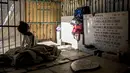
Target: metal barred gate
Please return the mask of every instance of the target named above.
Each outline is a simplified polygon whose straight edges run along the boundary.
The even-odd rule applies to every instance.
[[[61,2],[57,0],[58,1],[48,0],[0,0],[0,54],[4,53],[8,50],[12,48],[19,47],[22,41],[23,36],[17,31],[17,26],[19,25],[19,21],[23,21],[27,22],[30,26],[31,28],[31,32],[33,32],[36,38],[40,41],[47,40],[51,40],[56,42],[56,28],[59,23],[60,25],[61,13]]]
[[[17,30],[17,26],[19,25],[19,21],[22,21],[20,20],[24,21],[25,17],[24,9],[25,7],[24,8],[25,4],[24,6],[24,0],[0,0],[0,54],[5,52],[11,48],[16,48],[14,47],[20,46],[22,40],[22,36]]]

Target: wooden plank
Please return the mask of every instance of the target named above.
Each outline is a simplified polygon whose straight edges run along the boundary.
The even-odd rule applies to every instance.
[[[56,9],[53,8],[55,5],[53,2],[51,8],[52,8],[51,13],[52,16],[51,21],[52,23],[54,20],[53,21],[54,17],[53,11]],[[52,31],[52,25],[50,25],[51,31],[50,29],[51,33],[50,31],[50,35],[51,41],[53,36],[52,33],[53,29]]]
[[[31,13],[29,14],[31,14],[30,17],[31,22],[53,22],[60,21],[60,10],[58,10],[56,9],[61,7],[57,7],[61,5],[59,4],[58,6],[57,3],[53,3],[48,4],[46,3],[38,2],[37,7],[37,8],[40,10],[36,10],[36,2],[31,2],[30,5],[30,9],[28,9],[28,5],[27,8],[27,10],[25,11],[28,11],[30,10]],[[49,25],[45,24],[33,24],[35,23],[31,24],[31,30],[38,39],[49,39],[53,37],[52,32],[53,31],[52,28],[53,28],[52,24],[47,24]],[[42,10],[43,8],[46,9],[48,8],[49,10],[50,8],[51,7],[52,10],[48,11],[46,10]],[[27,16],[28,21],[27,19],[28,22],[29,20],[28,16],[27,12],[26,12]],[[52,6],[50,6],[48,5],[50,5]],[[35,12],[37,11],[37,13]],[[37,20],[36,18],[37,16]],[[53,7],[52,5],[53,4]]]
[[[48,23],[47,26],[46,32],[47,38],[48,41],[48,36],[49,38],[48,33]],[[46,13],[47,17],[47,22],[50,22],[48,21],[49,19],[48,20],[49,16],[48,10],[47,11],[47,15]],[[46,4],[47,2],[47,9],[48,9],[49,9],[49,5],[47,1]]]
[[[29,20],[29,18],[28,13],[29,15],[28,11],[29,11],[28,7],[29,3],[27,1],[26,3],[26,15],[27,13],[26,19],[27,23]]]
[[[33,27],[33,33],[36,38],[36,24],[33,24],[34,29]]]
[[[47,27],[45,26],[48,24],[44,24],[44,39],[47,39],[46,31]]]
[[[52,30],[53,36],[52,40],[55,41],[56,41],[56,31],[55,33],[56,29],[55,29],[57,25],[55,23],[53,26],[53,30],[52,28],[53,32]]]

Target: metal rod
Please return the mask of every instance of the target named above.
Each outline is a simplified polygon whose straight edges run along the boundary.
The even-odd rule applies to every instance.
[[[117,8],[119,12],[120,10],[120,1],[118,0],[118,8]]]
[[[115,12],[115,0],[113,0],[113,12]]]
[[[106,11],[109,12],[109,0],[106,0]]]
[[[129,11],[129,0],[127,0],[127,11]]]
[[[0,4],[8,4],[8,2],[0,2]]]
[[[74,0],[73,7],[74,8],[73,13],[75,12],[74,11],[76,8],[75,4],[76,6],[76,1]],[[65,4],[64,5],[62,1],[63,6],[62,4],[63,11],[64,9],[62,16],[64,16],[65,8],[64,6]],[[61,10],[61,12],[62,12],[62,11]],[[75,14],[73,14],[73,15],[74,15]]]
[[[73,14],[73,1],[70,1],[71,11],[71,17]]]
[[[130,11],[128,10],[128,24],[130,23],[129,19],[130,20]],[[130,44],[130,33],[128,32],[128,44]],[[130,28],[130,25],[128,25],[128,31],[130,31],[129,27]],[[128,46],[130,48],[130,45]]]
[[[109,4],[110,12],[112,12],[111,8],[112,9],[111,5],[112,7],[112,0],[109,0],[109,2],[110,6]]]
[[[16,26],[15,15],[16,17],[15,10],[15,1],[13,1],[14,7],[14,26]],[[15,46],[16,48],[16,28],[14,28],[15,33],[14,31],[15,40],[14,38]]]
[[[94,12],[93,7],[94,7],[93,4],[93,0],[91,1],[92,9],[92,14]]]
[[[19,26],[9,25],[0,25],[0,27],[17,27]]]
[[[10,50],[10,28],[8,27],[8,46]],[[8,26],[9,26],[10,25],[9,20],[10,16],[9,15],[9,4],[7,4],[7,8],[8,16]],[[6,1],[9,3],[9,0]]]
[[[122,0],[122,11],[124,11],[124,0]]]
[[[26,23],[33,24],[41,24],[39,23],[43,24],[47,24],[50,23],[51,24],[55,24],[56,22],[28,22]],[[58,22],[56,23],[60,24],[62,22]]]
[[[98,11],[100,14],[100,0],[98,0]]]
[[[4,54],[4,44],[3,31],[3,27],[1,28],[2,32],[2,51]],[[1,3],[1,25],[3,25],[3,12],[2,7],[3,7]],[[0,0],[1,2],[3,1],[1,0]]]
[[[20,22],[22,18],[21,17],[21,0],[19,0],[19,5],[20,9],[19,7],[20,11],[19,9],[20,13]],[[20,46],[22,43],[22,36],[20,32]]]
[[[103,13],[103,0],[102,1],[102,5],[101,10],[102,8],[101,12]]]
[[[91,0],[88,0],[90,8],[91,14],[92,12],[92,7]]]
[[[105,1],[105,12],[107,12],[107,7],[106,2],[107,4],[106,0]]]

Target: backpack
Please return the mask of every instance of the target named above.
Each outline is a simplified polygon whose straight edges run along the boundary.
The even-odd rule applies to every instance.
[[[78,19],[78,20],[83,22],[83,15],[85,14],[89,14],[90,12],[90,8],[87,6],[83,7],[81,7],[76,9],[74,12],[74,18]]]

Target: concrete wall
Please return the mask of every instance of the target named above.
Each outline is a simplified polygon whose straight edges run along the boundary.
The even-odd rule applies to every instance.
[[[71,19],[72,21],[73,16],[65,16],[61,18],[61,38],[62,42],[64,42],[72,44],[72,47],[76,49],[78,49],[78,45],[77,41],[73,38],[73,36],[71,32],[72,32],[73,27],[70,23]]]

